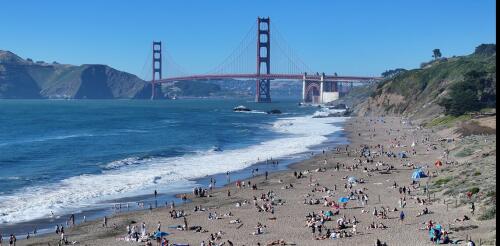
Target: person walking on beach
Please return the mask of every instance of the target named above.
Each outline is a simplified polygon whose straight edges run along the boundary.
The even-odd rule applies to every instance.
[[[107,227],[107,218],[108,217],[104,216],[103,223],[103,227]]]
[[[266,171],[265,174],[265,180],[268,180],[268,171]]]
[[[400,221],[403,222],[404,221],[405,215],[403,211],[401,211],[400,214]]]
[[[158,221],[157,230],[158,232],[161,231],[161,223],[162,222]]]

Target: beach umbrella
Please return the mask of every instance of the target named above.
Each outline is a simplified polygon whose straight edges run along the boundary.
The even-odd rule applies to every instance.
[[[158,231],[155,233],[155,237],[158,238],[159,238],[169,235],[169,233],[165,232]]]
[[[351,183],[356,183],[357,182],[357,178],[352,176],[348,178],[348,182]]]
[[[347,203],[350,199],[347,197],[340,197],[338,201],[341,203]]]

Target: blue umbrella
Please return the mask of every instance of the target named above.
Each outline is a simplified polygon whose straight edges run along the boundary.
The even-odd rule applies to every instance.
[[[158,238],[159,238],[169,235],[169,233],[165,232],[158,231],[155,233],[155,237]]]
[[[350,199],[347,197],[340,197],[338,201],[341,203],[347,203]]]

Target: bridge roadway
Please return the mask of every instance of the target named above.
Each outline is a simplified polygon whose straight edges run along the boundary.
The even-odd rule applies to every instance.
[[[311,75],[307,74],[208,74],[206,75],[196,75],[173,77],[157,80],[153,81],[156,83],[165,83],[179,81],[202,80],[211,80],[234,79],[243,79],[266,80],[272,80],[276,79],[289,80],[298,80],[317,81],[321,81],[322,74],[315,74]],[[349,82],[364,83],[376,81],[383,79],[379,77],[344,76],[324,75],[323,81],[328,82]]]

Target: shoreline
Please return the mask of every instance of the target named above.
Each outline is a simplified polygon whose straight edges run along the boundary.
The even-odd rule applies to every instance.
[[[309,158],[308,154],[312,152],[319,152],[328,146],[334,144],[339,144],[343,141],[348,141],[344,135],[345,133],[343,129],[325,136],[329,139],[322,143],[311,147],[310,151],[301,153],[294,154],[281,158],[276,159],[279,163],[279,165],[266,164],[265,161],[258,162],[240,170],[231,172],[235,179],[231,178],[231,182],[227,184],[227,180],[222,178],[227,175],[223,172],[194,179],[188,181],[200,186],[208,186],[210,178],[217,178],[218,182],[212,193],[234,184],[237,179],[242,180],[246,180],[264,175],[265,168],[268,168],[269,174],[290,171],[292,167]],[[95,223],[101,221],[104,216],[110,217],[121,216],[125,214],[148,211],[149,205],[152,205],[154,210],[162,208],[165,208],[165,202],[171,203],[173,200],[177,205],[182,203],[181,197],[185,192],[175,193],[159,193],[156,199],[153,194],[145,194],[104,201],[105,206],[87,209],[81,209],[74,213],[76,220],[75,227],[83,223],[83,216],[86,216],[86,223]],[[6,228],[16,228],[14,233],[19,240],[25,240],[29,230],[33,239],[33,228],[37,229],[37,237],[44,237],[54,232],[55,225],[63,225],[66,229],[68,226],[67,221],[71,214],[62,214],[55,219],[49,218],[45,218],[22,222],[8,226],[0,230],[5,239],[12,232],[6,233]],[[347,121],[346,119],[340,122],[328,123],[342,128]],[[262,171],[252,177],[251,171],[256,168]],[[106,206],[112,206],[124,205],[119,208],[113,209]],[[186,191],[191,191],[193,187],[185,187]],[[142,208],[137,205],[140,203],[144,205]],[[128,208],[126,204],[132,204]],[[190,203],[193,200],[188,199]]]
[[[372,245],[378,239],[390,245],[431,245],[427,231],[421,229],[429,219],[439,223],[449,231],[452,240],[463,240],[467,237],[480,238],[485,235],[485,231],[495,226],[491,221],[482,222],[479,228],[455,231],[451,228],[467,227],[479,223],[475,218],[466,222],[454,222],[454,218],[459,218],[468,213],[467,208],[460,207],[449,210],[438,198],[430,198],[427,204],[423,206],[415,201],[416,198],[427,199],[421,187],[411,191],[413,195],[408,195],[407,205],[404,209],[407,218],[403,223],[398,220],[398,212],[388,212],[387,218],[373,217],[371,212],[374,208],[390,210],[397,207],[400,194],[391,187],[394,181],[401,186],[409,186],[413,169],[405,166],[407,163],[426,164],[430,173],[440,173],[432,164],[434,160],[439,158],[443,150],[436,135],[425,129],[420,129],[402,124],[400,118],[384,118],[384,123],[374,123],[380,118],[369,118],[357,117],[344,121],[344,132],[348,140],[349,152],[342,151],[346,146],[338,146],[339,151],[328,151],[288,166],[288,170],[270,173],[267,180],[261,175],[246,179],[257,185],[257,190],[234,187],[234,183],[210,192],[211,197],[195,198],[190,194],[186,197],[192,202],[176,205],[175,211],[184,210],[190,225],[200,226],[209,232],[180,231],[170,227],[183,224],[182,219],[170,218],[170,208],[163,207],[149,211],[133,211],[109,217],[107,228],[103,228],[99,220],[87,222],[68,229],[66,235],[70,242],[74,241],[87,245],[145,245],[145,242],[124,242],[126,234],[126,226],[131,224],[139,227],[142,221],[146,222],[148,232],[154,231],[159,220],[163,230],[171,234],[167,238],[170,242],[193,245],[199,245],[201,241],[208,243],[210,235],[221,231],[220,243],[230,240],[237,245],[255,245],[258,241],[262,246],[281,239],[296,245],[330,245],[334,243],[357,245]],[[350,220],[355,216],[360,222],[356,234],[345,238],[316,240],[318,233],[312,235],[310,229],[305,226],[305,216],[309,213],[333,209],[319,204],[315,205],[303,204],[307,200],[319,200],[329,197],[335,201],[349,191],[343,189],[347,176],[353,176],[364,179],[365,183],[356,184],[355,188],[363,189],[370,197],[368,204],[361,206],[358,201],[350,201],[345,209],[339,208],[340,214],[333,217],[331,222],[325,222],[325,228],[334,229],[335,222],[339,217],[345,217]],[[395,166],[388,173],[380,171],[371,171],[373,164],[361,162],[360,166],[370,168],[367,172],[353,166],[360,159],[359,151],[362,144],[373,147],[378,143],[382,143],[393,151],[407,149],[413,138],[421,139],[425,136],[431,140],[416,146],[417,154],[411,156],[407,159],[378,157],[383,164]],[[251,203],[253,197],[265,196],[266,192],[271,192],[279,202],[273,202],[273,213],[256,210]],[[19,245],[45,245],[58,242],[59,235],[51,234],[18,241]],[[387,229],[367,229],[370,222],[383,223]],[[257,224],[265,225],[263,234],[252,235]],[[218,213],[221,219],[207,220],[208,213]],[[306,178],[296,179],[292,172],[304,172]],[[430,214],[418,216],[424,207],[428,207]],[[203,207],[204,211],[194,212],[195,205]],[[395,147],[393,138],[402,143],[399,147]],[[335,171],[336,163],[342,164],[342,169]],[[266,200],[256,199],[257,204],[265,204]],[[319,191],[321,187],[329,189],[331,193]],[[235,218],[242,221],[237,224],[230,223]],[[426,178],[419,181],[423,184],[430,179]],[[353,226],[348,226],[347,231],[351,231]],[[232,216],[222,216],[231,212]],[[232,196],[226,195],[229,189]],[[237,208],[236,203],[244,204]],[[429,146],[438,146],[431,150]],[[314,172],[319,168],[324,171]]]

